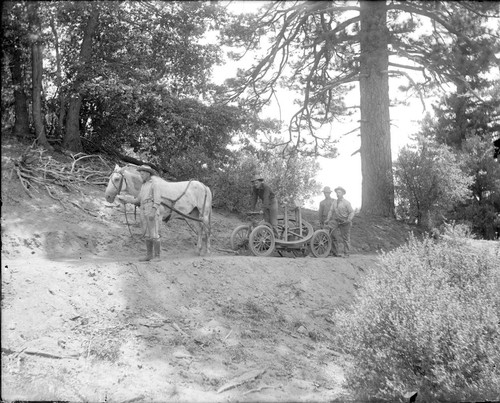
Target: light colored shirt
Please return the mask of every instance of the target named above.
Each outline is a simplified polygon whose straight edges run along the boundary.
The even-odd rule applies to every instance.
[[[332,219],[336,219],[342,221],[352,221],[354,215],[354,211],[349,201],[343,199],[340,200],[336,200],[332,205],[328,214],[327,221],[329,221]]]
[[[159,178],[153,175],[149,180],[142,185],[139,195],[134,199],[133,203],[142,206],[140,207],[145,207],[146,203],[147,204],[153,203],[152,207],[159,208],[162,200],[160,192],[157,190],[157,186]]]

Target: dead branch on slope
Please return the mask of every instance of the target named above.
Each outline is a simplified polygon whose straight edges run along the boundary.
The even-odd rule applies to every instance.
[[[47,149],[30,147],[14,162],[14,169],[23,187],[31,198],[33,195],[32,190],[39,192],[39,188],[45,188],[50,197],[60,201],[51,190],[54,185],[70,192],[81,192],[81,186],[86,185],[105,185],[108,181],[109,173],[111,169],[107,162],[99,155],[89,155],[82,153],[68,154],[72,161],[62,162],[47,154]]]

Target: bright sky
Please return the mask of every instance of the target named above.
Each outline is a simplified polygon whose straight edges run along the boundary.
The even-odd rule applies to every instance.
[[[360,138],[355,132],[347,136],[341,138],[338,144],[339,156],[335,159],[319,158],[321,169],[316,179],[324,186],[329,186],[333,189],[339,185],[347,190],[346,199],[350,201],[354,208],[361,208],[361,165],[359,152],[352,156],[360,147]],[[399,150],[409,142],[410,136],[418,132],[419,127],[418,123],[423,119],[426,112],[419,100],[412,100],[408,106],[391,107],[391,143],[393,159],[397,157]],[[292,97],[283,92],[278,92],[279,109],[276,103],[264,110],[263,117],[281,118],[284,124],[288,124],[290,118],[297,107],[292,104]],[[217,67],[214,71],[214,80],[220,84],[226,79],[235,76],[237,65],[233,61],[224,66]],[[233,1],[230,5],[231,11],[235,10],[242,13],[255,11],[265,2],[259,1]],[[334,138],[338,138],[343,134],[348,132],[358,125],[358,122],[344,125],[336,125],[332,127],[324,127],[322,131],[325,135],[329,134]],[[401,98],[401,94],[397,89],[399,83],[392,79],[390,90],[391,99]],[[347,105],[359,105],[359,90],[354,90],[346,101]],[[311,199],[305,206],[316,208],[324,196],[320,195],[312,195]],[[426,105],[429,110],[431,105]]]
[[[347,192],[345,199],[350,201],[354,208],[361,208],[361,184],[362,180],[360,154],[355,152],[360,149],[360,141],[359,132],[341,136],[359,125],[358,123],[347,123],[324,127],[320,130],[325,136],[329,134],[333,138],[340,139],[338,144],[339,156],[334,159],[319,158],[321,169],[317,176],[317,180],[324,186],[330,186],[332,189],[341,185]],[[430,106],[426,105],[428,109],[424,111],[420,100],[415,99],[406,106],[391,107],[390,113],[391,117],[391,147],[393,160],[397,158],[399,150],[410,142],[410,137],[419,131],[419,123],[424,117]],[[281,117],[286,125],[297,107],[292,104],[290,96],[278,93],[281,110]],[[280,117],[280,112],[277,106],[273,104],[263,112],[263,117]],[[317,207],[324,197],[322,193],[311,198],[305,207]],[[391,99],[395,99],[399,93],[397,89],[399,84],[392,80],[390,90]],[[359,104],[359,90],[355,90],[348,96],[354,99],[347,104]],[[355,122],[360,118],[354,118]]]

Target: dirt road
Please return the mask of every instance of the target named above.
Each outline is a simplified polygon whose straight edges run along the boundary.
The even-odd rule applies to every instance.
[[[214,211],[212,223],[212,254],[206,257],[195,256],[195,236],[184,222],[175,219],[164,231],[162,241],[162,262],[140,264],[137,259],[145,253],[133,209],[129,206],[127,220],[121,207],[108,204],[103,199],[104,188],[90,186],[77,193],[60,191],[57,201],[42,189],[30,198],[12,173],[12,163],[20,154],[3,144],[2,163],[2,399],[7,400],[58,400],[102,402],[163,401],[329,401],[346,395],[342,385],[346,358],[331,345],[332,311],[350,303],[364,272],[377,266],[376,250],[402,243],[410,230],[404,226],[382,221],[355,221],[353,236],[354,253],[350,258],[272,257],[265,258],[234,254],[229,251],[231,231],[242,222],[238,217],[221,211]]]

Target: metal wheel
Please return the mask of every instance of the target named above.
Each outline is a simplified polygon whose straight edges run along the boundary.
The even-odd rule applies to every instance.
[[[272,229],[266,225],[259,225],[250,233],[249,240],[249,247],[254,255],[263,257],[270,256],[273,252],[275,248],[275,238]]]
[[[310,242],[310,246],[311,252],[314,257],[318,257],[323,258],[328,256],[332,248],[332,244],[330,236],[328,231],[320,229],[314,232]]]
[[[249,239],[250,229],[250,225],[240,225],[234,229],[230,237],[231,245],[232,250],[236,251],[242,249],[248,250]]]

